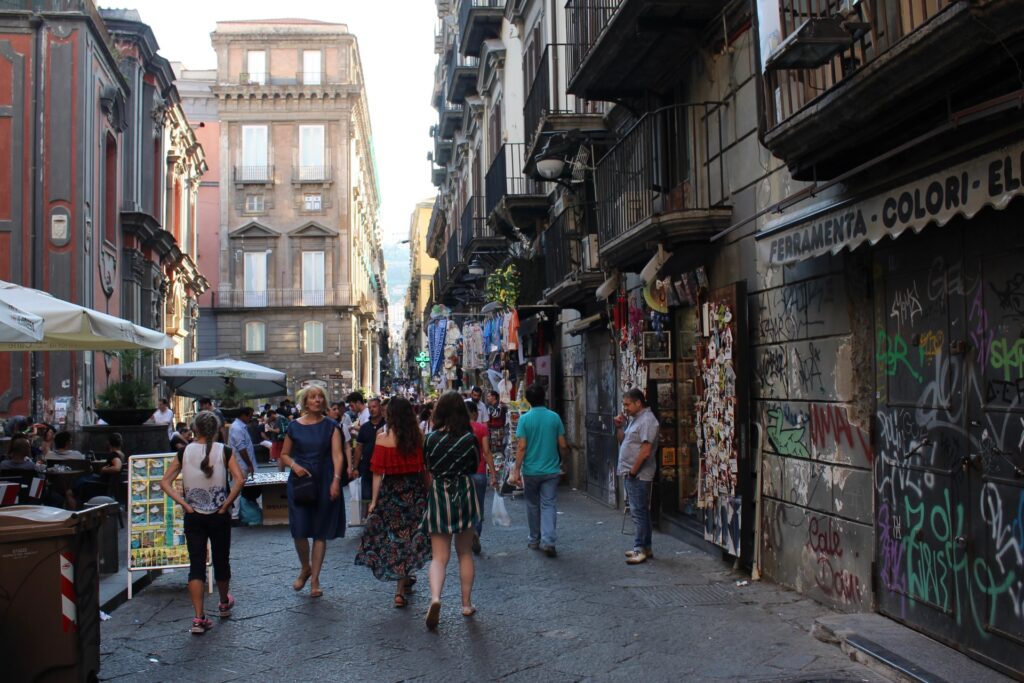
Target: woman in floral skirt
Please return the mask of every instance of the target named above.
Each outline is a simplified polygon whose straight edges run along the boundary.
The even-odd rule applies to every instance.
[[[423,438],[411,404],[406,398],[394,397],[387,406],[386,427],[377,437],[370,465],[373,475],[371,500],[365,529],[354,564],[369,567],[376,578],[383,581],[397,581],[394,602],[396,608],[406,607],[408,589],[415,580],[415,573],[431,559],[431,541],[420,525],[427,507],[427,490],[424,479]]]

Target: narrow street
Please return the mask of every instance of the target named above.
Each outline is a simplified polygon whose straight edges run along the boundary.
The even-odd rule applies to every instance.
[[[685,543],[659,533],[654,538],[655,561],[628,567],[621,558],[631,539],[622,533],[622,515],[564,487],[560,492],[558,558],[551,559],[526,547],[525,504],[520,500],[508,502],[514,525],[506,530],[486,523],[474,597],[479,612],[472,620],[461,617],[454,559],[449,566],[441,625],[435,634],[425,630],[423,620],[429,595],[424,571],[408,609],[392,608],[392,585],[377,582],[367,570],[352,564],[360,532],[329,545],[323,580],[325,595],[318,600],[290,589],[297,567],[287,527],[237,528],[233,537],[232,561],[235,614],[201,637],[188,634],[190,610],[185,589],[185,569],[166,573],[103,623],[101,680],[127,681],[338,680],[345,681],[608,680],[885,681],[849,659],[837,647],[817,641],[809,632],[813,620],[829,611],[813,601],[768,582],[736,586],[749,577]]]

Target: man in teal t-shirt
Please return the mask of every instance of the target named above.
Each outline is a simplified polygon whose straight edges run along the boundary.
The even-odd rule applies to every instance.
[[[532,384],[525,393],[531,409],[520,417],[516,432],[518,441],[515,470],[513,483],[522,482],[526,498],[529,530],[528,546],[532,549],[542,549],[548,557],[555,557],[557,553],[555,548],[557,512],[556,508],[557,486],[561,476],[561,456],[568,451],[564,426],[559,415],[545,407],[545,388],[538,384]]]

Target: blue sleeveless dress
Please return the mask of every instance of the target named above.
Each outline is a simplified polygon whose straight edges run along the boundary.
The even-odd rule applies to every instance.
[[[309,471],[315,479],[318,493],[316,506],[299,506],[293,502],[293,489],[294,473],[289,475],[287,487],[290,529],[293,538],[333,539],[344,536],[346,525],[344,495],[332,501],[330,497],[330,487],[335,473],[332,458],[331,440],[337,426],[336,421],[326,417],[318,423],[305,426],[296,420],[289,424],[287,434],[292,442],[291,457],[300,465]]]

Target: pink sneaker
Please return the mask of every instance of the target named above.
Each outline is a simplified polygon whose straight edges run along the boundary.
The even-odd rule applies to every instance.
[[[190,632],[195,635],[201,635],[213,628],[213,622],[204,615],[202,618],[193,618],[191,625]]]
[[[224,618],[229,617],[233,608],[235,605],[235,600],[229,592],[227,602],[218,603],[219,617]]]

